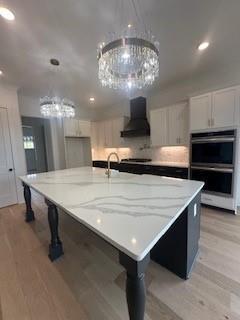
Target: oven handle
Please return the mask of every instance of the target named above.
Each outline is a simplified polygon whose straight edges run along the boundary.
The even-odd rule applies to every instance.
[[[193,166],[191,166],[191,169],[210,171],[218,172],[229,173],[233,173],[233,169],[231,168],[223,168],[209,167]]]
[[[192,140],[192,144],[211,143],[215,143],[230,142],[234,142],[235,140],[235,138],[233,137],[219,137],[217,138],[197,138],[199,139],[193,138]]]

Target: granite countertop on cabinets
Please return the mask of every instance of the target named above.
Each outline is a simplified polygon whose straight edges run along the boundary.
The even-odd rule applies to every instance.
[[[142,260],[180,215],[183,211],[200,191],[203,186],[202,182],[147,175],[136,175],[114,171],[110,180],[105,176],[105,169],[87,167],[86,167],[44,173],[28,175],[20,178],[25,184],[29,186],[72,216],[74,218],[91,229],[118,249],[134,259],[138,261]]]

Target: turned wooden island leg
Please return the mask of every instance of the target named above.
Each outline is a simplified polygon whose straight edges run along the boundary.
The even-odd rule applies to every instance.
[[[128,307],[129,317],[130,320],[144,320],[145,308],[146,295],[145,282],[145,271],[147,267],[150,260],[150,253],[141,261],[136,261],[131,258],[124,253],[120,252],[119,257],[120,264],[125,268],[127,273],[126,288],[126,295]]]
[[[46,198],[45,201],[48,207],[48,219],[51,236],[51,242],[49,246],[49,257],[51,261],[53,261],[57,259],[61,256],[63,255],[63,250],[62,243],[59,237],[58,230],[58,219],[59,221],[58,214],[58,210],[56,206],[48,200]]]
[[[31,203],[31,192],[29,186],[23,183],[24,192],[24,196],[26,207],[25,221],[27,222],[31,222],[31,221],[35,220],[34,211],[32,210]]]

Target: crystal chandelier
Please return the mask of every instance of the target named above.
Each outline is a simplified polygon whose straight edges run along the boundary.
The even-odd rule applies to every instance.
[[[151,32],[147,31],[143,21],[139,16],[135,0],[131,0],[134,11],[138,21],[136,28],[129,24],[122,32],[113,33],[111,39],[106,43],[100,43],[98,50],[98,62],[99,68],[98,73],[99,79],[102,85],[110,88],[127,90],[134,89],[143,89],[153,84],[159,73],[159,43],[155,41]]]
[[[41,114],[45,117],[68,118],[73,118],[75,115],[75,107],[74,103],[70,100],[56,96],[52,95],[48,95],[40,98],[40,110]],[[55,59],[51,59],[50,61],[51,65],[55,66],[59,66],[60,65],[59,61]]]

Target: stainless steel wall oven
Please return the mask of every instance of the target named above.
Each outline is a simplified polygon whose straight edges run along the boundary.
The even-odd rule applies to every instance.
[[[229,196],[229,197],[233,196],[234,176],[235,157],[236,139],[236,130],[228,130],[226,131],[198,133],[193,133],[191,136],[191,179],[203,181],[205,182],[204,191],[210,193],[218,195]]]

